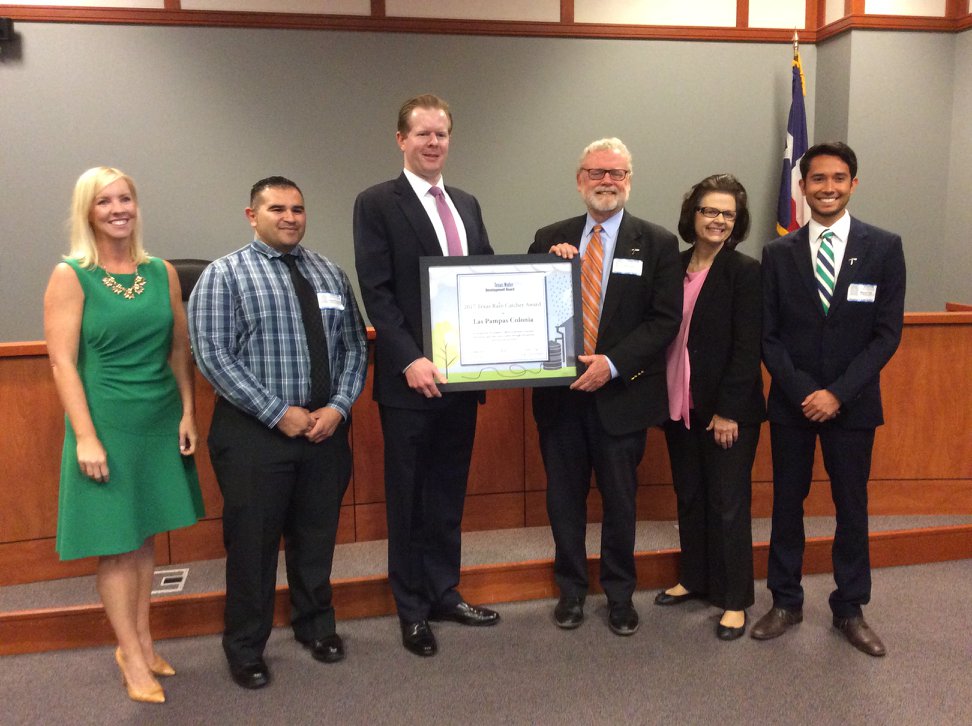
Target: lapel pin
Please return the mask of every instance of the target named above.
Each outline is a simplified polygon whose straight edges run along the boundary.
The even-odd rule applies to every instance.
[[[856,257],[850,257],[848,261],[850,265],[853,265],[857,259]]]

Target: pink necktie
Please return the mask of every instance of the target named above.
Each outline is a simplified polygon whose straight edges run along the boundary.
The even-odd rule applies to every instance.
[[[428,192],[436,199],[436,207],[444,228],[447,242],[448,256],[462,256],[463,254],[460,238],[455,219],[445,199],[442,189],[433,185]]]

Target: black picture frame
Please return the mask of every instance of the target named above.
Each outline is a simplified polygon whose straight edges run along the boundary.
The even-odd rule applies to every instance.
[[[437,384],[440,390],[448,391],[569,385],[579,374],[577,356],[583,352],[580,259],[567,260],[550,254],[522,255],[432,256],[420,258],[424,339],[424,352],[450,380],[444,384]]]

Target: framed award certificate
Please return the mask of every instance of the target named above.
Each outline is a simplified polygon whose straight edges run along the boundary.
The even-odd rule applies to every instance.
[[[578,376],[576,356],[583,351],[579,259],[567,260],[549,254],[420,258],[425,339],[424,352],[448,380],[447,384],[437,384],[441,390],[477,390],[493,388],[567,385]]]

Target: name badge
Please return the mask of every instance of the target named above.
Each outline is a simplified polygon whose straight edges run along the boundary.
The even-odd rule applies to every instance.
[[[642,275],[643,269],[643,260],[639,259],[619,258],[614,258],[612,266],[612,274]]]
[[[344,310],[343,298],[338,294],[319,292],[317,295],[319,307],[321,309],[332,309],[342,311]]]
[[[875,302],[877,286],[874,284],[866,284],[854,283],[849,286],[847,298],[848,302]]]

